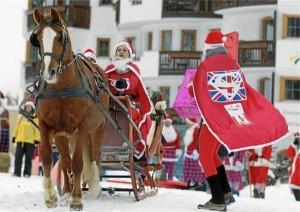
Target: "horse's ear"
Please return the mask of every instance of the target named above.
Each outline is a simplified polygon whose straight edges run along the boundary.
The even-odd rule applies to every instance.
[[[60,16],[59,12],[54,8],[51,8],[50,11],[51,17],[55,20],[59,22],[60,22],[61,19]]]
[[[42,23],[41,22],[44,18],[44,16],[42,12],[37,8],[35,8],[33,12],[33,17],[36,23],[38,24]]]

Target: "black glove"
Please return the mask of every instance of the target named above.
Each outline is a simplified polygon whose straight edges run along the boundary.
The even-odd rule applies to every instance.
[[[116,83],[115,87],[119,89],[123,89],[127,88],[128,85],[126,80],[124,78],[120,78],[120,79],[116,81]]]
[[[12,139],[12,143],[15,143],[15,139],[17,138],[13,137]]]
[[[233,157],[234,156],[234,152],[230,152],[228,155],[229,157]]]

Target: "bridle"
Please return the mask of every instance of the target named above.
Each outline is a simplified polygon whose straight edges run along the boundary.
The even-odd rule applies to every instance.
[[[41,58],[42,66],[40,71],[40,75],[42,76],[45,68],[44,61],[44,59],[47,55],[57,61],[59,65],[55,73],[62,74],[64,70],[72,64],[75,60],[75,58],[68,63],[64,65],[63,59],[64,55],[66,52],[67,45],[69,41],[67,34],[67,30],[65,26],[57,21],[52,19],[48,19],[43,21],[37,25],[37,26],[33,31],[30,36],[30,42],[33,46],[38,48],[39,50],[39,54]],[[38,33],[39,29],[43,26],[48,26],[46,25],[51,25],[57,27],[62,30],[61,31],[61,38],[60,42],[62,46],[62,50],[59,57],[57,57],[51,52],[43,52],[43,51],[39,42],[38,37]]]

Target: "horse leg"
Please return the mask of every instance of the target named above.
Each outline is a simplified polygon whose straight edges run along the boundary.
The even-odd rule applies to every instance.
[[[43,183],[44,191],[44,195],[45,203],[47,207],[52,208],[57,206],[57,195],[50,177],[51,176],[51,172],[52,152],[51,143],[49,130],[50,130],[46,124],[42,121],[40,121],[39,126],[41,137],[41,151],[42,161],[44,169],[44,179]]]
[[[73,210],[82,210],[83,206],[82,202],[81,181],[81,175],[83,167],[83,145],[86,145],[85,142],[88,142],[88,138],[87,131],[85,128],[79,128],[78,132],[77,133],[77,137],[75,141],[74,142],[74,148],[72,156],[72,162],[73,184],[72,196],[70,204],[70,209]]]
[[[91,136],[91,159],[92,163],[91,166],[92,174],[91,172],[90,187],[90,195],[94,197],[99,197],[101,193],[100,178],[100,173],[101,159],[100,161],[101,155],[101,148],[104,135],[105,124],[103,123],[102,125],[98,127],[96,131]]]
[[[72,180],[69,178],[72,171],[71,170],[71,159],[69,151],[68,143],[68,139],[64,136],[57,136],[55,139],[56,146],[58,150],[60,153],[60,165],[62,169],[64,177],[63,193],[62,191],[63,196],[61,198],[61,205],[65,206],[65,205],[69,204],[70,200],[71,186],[70,180]]]

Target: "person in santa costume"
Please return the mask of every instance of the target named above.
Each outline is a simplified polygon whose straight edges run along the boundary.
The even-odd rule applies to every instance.
[[[172,124],[172,119],[168,117],[163,121],[162,138],[163,154],[162,163],[164,168],[161,175],[161,179],[164,180],[173,180],[174,174],[175,164],[179,159],[182,153],[180,139],[179,134],[177,130]]]
[[[114,95],[119,96],[129,95],[131,99],[132,103],[132,118],[141,132],[142,138],[136,146],[134,158],[139,159],[145,158],[145,153],[147,137],[152,123],[150,116],[152,105],[146,89],[142,81],[140,71],[137,65],[133,61],[134,54],[131,46],[128,42],[122,41],[117,43],[113,51],[114,56],[112,59],[112,63],[106,67],[105,72],[108,78],[109,82],[109,89]],[[136,140],[138,139],[136,131],[134,131],[133,135],[133,139]]]
[[[197,209],[204,209],[220,211],[226,211],[226,204],[234,203],[234,198],[232,196],[231,190],[226,174],[225,168],[222,161],[218,155],[218,151],[221,145],[221,144],[214,136],[209,130],[205,120],[204,119],[199,136],[199,143],[198,147],[199,151],[199,157],[205,176],[210,188],[212,198],[204,204],[199,204]],[[224,46],[224,37],[222,33],[217,31],[209,33],[206,38],[204,43],[203,60],[198,69],[195,76],[194,80],[189,85],[189,91],[190,95],[195,97],[199,109],[199,104],[197,96],[203,94],[202,88],[197,87],[198,83],[196,79],[200,72],[206,71],[205,67],[220,66],[234,60],[228,54],[226,49]],[[218,56],[222,55],[223,59],[220,61],[215,61]]]
[[[266,146],[262,148],[252,149],[247,151],[248,156],[249,176],[249,184],[255,185],[254,186],[253,193],[253,197],[256,198],[265,198],[265,191],[268,173],[269,168],[270,164],[270,160],[272,151],[272,146]]]
[[[3,93],[0,90],[0,152],[4,152],[7,153],[9,149],[9,114],[7,109],[5,108],[4,97]]]
[[[290,187],[294,195],[296,201],[300,201],[300,132],[298,132],[294,134],[295,138],[293,143],[288,147],[287,152],[286,152],[288,157],[291,158],[291,165],[289,183]]]
[[[225,164],[225,169],[227,174],[229,183],[232,190],[232,193],[238,195],[239,197],[239,192],[244,186],[242,178],[243,176],[244,163],[245,153],[244,151],[238,151],[236,152],[231,152],[228,156],[224,157],[223,162],[224,166]]]
[[[184,136],[183,139],[185,147],[185,155],[183,171],[184,173],[184,181],[187,182],[190,187],[195,187],[195,189],[200,186],[204,188],[205,189],[204,183],[205,181],[205,176],[201,166],[201,164],[199,160],[198,145],[198,139],[199,129],[200,125],[195,118],[188,118],[190,119],[186,119],[186,124],[187,122],[188,127]]]

